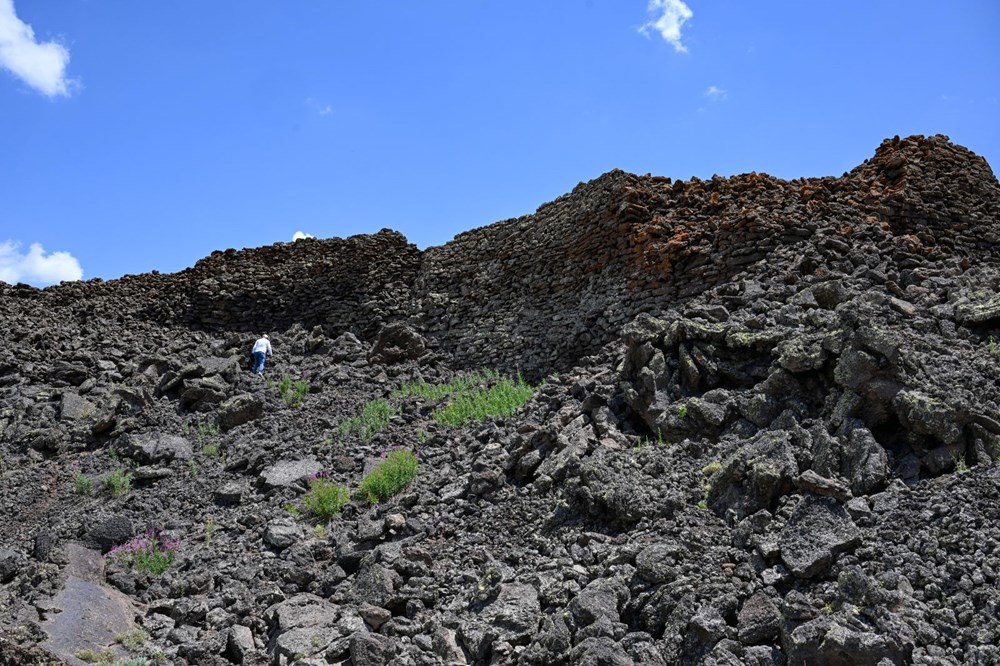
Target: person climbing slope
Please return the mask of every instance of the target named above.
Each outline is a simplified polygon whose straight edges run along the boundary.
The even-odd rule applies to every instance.
[[[252,349],[252,373],[263,376],[266,356],[273,356],[272,348],[267,334],[263,334],[261,338],[257,339]]]

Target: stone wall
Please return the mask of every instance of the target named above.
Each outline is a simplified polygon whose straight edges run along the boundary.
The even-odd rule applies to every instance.
[[[297,322],[307,327],[322,325],[330,336],[348,330],[366,338],[375,335],[385,322],[401,318],[410,299],[410,288],[416,277],[420,262],[420,251],[397,232],[382,229],[378,234],[339,239],[308,239],[239,252],[232,250],[218,252],[197,263],[186,281],[182,310],[162,314],[152,309],[151,317],[165,314],[186,324],[211,329],[283,329]]]
[[[458,235],[451,243],[426,250],[416,286],[412,321],[465,364],[524,370],[533,375],[542,369],[564,368],[580,357],[594,351],[614,337],[629,317],[628,278],[635,269],[627,261],[629,237],[619,210],[625,186],[635,178],[617,170],[576,188],[572,193],[543,206],[533,215],[509,220]]]
[[[0,307],[59,308],[82,325],[91,317],[136,318],[195,329],[251,331],[284,329],[294,323],[322,327],[329,336],[348,330],[369,341],[389,321],[407,321],[463,365],[523,371],[530,377],[565,368],[620,336],[622,325],[641,312],[656,312],[770,262],[783,262],[792,276],[819,269],[829,261],[855,261],[867,246],[893,256],[893,264],[871,267],[892,279],[927,262],[953,257],[958,264],[973,253],[982,260],[1000,260],[1000,185],[984,160],[938,136],[886,140],[871,159],[843,176],[786,181],[754,173],[725,178],[683,181],[612,171],[539,208],[536,213],[462,233],[447,244],[421,252],[398,233],[385,229],[374,235],[283,243],[261,248],[218,252],[177,274],[129,276],[110,282],[73,283],[46,289],[0,287]]]
[[[403,318],[409,310],[410,290],[420,264],[420,251],[396,231],[383,230],[373,235],[361,235],[343,239],[307,239],[252,249],[216,251],[193,267],[174,274],[129,275],[106,283],[98,280],[65,284],[39,291],[23,285],[0,293],[27,306],[67,310],[69,317],[82,325],[92,317],[118,319],[136,317],[166,325],[213,331],[225,330],[248,331],[282,330],[296,323],[309,327],[320,325],[332,336],[348,330],[366,339],[374,336],[385,322]]]

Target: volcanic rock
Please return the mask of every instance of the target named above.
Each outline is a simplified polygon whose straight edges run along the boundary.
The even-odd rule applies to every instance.
[[[421,250],[394,231],[215,252],[183,272],[66,283],[45,289],[0,285],[0,458],[0,659],[6,664],[55,662],[42,646],[54,621],[71,618],[65,636],[97,636],[94,646],[60,643],[63,656],[85,647],[174,666],[242,664],[743,664],[1000,664],[1000,464],[1000,186],[986,161],[942,136],[889,138],[862,164],[842,176],[784,180],[758,173],[682,181],[611,171],[527,215],[464,232],[443,246]],[[84,599],[108,598],[149,636],[132,653],[79,611],[72,550],[81,541],[107,551],[142,534],[143,557],[93,558]],[[248,351],[263,330],[276,348],[266,379],[249,375]],[[414,454],[416,476],[388,471],[399,450]],[[136,483],[111,490],[93,482],[117,470]]]

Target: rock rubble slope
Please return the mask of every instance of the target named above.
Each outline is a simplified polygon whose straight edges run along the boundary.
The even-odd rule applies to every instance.
[[[686,181],[610,172],[526,216],[466,232],[444,246],[420,251],[395,232],[215,253],[185,272],[66,284],[44,290],[0,284],[0,513],[0,664],[114,663],[227,664],[623,664],[1000,665],[1000,185],[985,161],[941,136],[885,140],[870,160],[840,177],[784,181],[760,174]],[[452,398],[399,390],[418,381],[437,387],[464,378],[484,389],[519,371],[536,389],[516,413],[449,426],[439,413]],[[416,453],[418,474],[400,493],[373,505],[358,488],[364,476],[397,448]],[[80,614],[80,562],[98,562],[87,573],[87,594],[117,601],[121,633]],[[308,511],[307,494],[318,478],[351,490],[339,516],[320,519]],[[161,574],[131,565],[119,555],[139,538],[174,556]],[[265,379],[249,374],[248,346],[266,329],[277,352]]]

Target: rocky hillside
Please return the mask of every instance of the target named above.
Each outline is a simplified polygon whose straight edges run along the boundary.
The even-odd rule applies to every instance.
[[[610,172],[528,215],[467,232],[443,246],[421,251],[394,232],[215,253],[186,271],[36,288],[0,285],[0,512],[0,664],[654,664],[771,665],[1000,664],[1000,185],[984,159],[937,136],[886,140],[865,163],[841,177],[784,181],[760,174],[686,181]],[[249,373],[249,347],[261,331],[269,332],[276,353],[263,379]],[[385,465],[403,459],[417,463],[416,475],[397,492],[374,486]],[[469,396],[494,390],[504,404],[468,420],[450,418]]]

